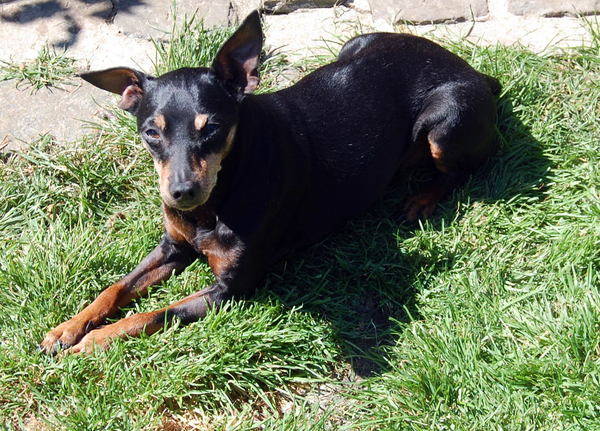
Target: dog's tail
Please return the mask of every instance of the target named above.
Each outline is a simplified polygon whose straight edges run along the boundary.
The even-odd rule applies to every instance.
[[[494,96],[498,96],[499,95],[502,88],[502,87],[499,81],[495,78],[485,74],[482,74],[487,81],[491,91]]]

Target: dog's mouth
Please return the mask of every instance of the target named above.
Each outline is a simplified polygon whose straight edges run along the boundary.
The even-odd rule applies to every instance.
[[[179,201],[179,202],[169,197],[161,196],[163,203],[167,206],[173,209],[180,211],[186,212],[194,210],[207,202],[208,198],[207,196],[205,199],[203,195],[201,199],[196,199],[192,201],[189,200],[184,202]]]
[[[171,167],[177,163],[160,163],[155,160],[156,169],[159,175],[159,188],[161,197],[164,204],[169,207],[181,211],[191,211],[204,204],[208,201],[217,183],[218,174],[221,169],[221,164],[224,154],[212,153],[202,158],[193,159],[191,164],[187,165]]]
[[[165,202],[163,199],[163,203],[169,207],[173,209],[184,212],[188,212],[193,210],[197,208],[203,204],[197,203],[199,204],[183,205],[176,204]]]

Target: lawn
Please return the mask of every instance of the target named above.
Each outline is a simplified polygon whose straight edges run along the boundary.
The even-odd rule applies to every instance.
[[[503,86],[499,110],[500,153],[439,208],[433,219],[411,226],[400,217],[403,200],[428,174],[419,172],[396,184],[372,210],[329,238],[276,267],[252,299],[231,302],[202,321],[185,327],[171,327],[150,337],[117,341],[110,350],[89,356],[46,357],[36,349],[46,331],[79,311],[102,289],[132,269],[162,236],[159,198],[150,156],[141,147],[132,118],[117,111],[78,142],[62,143],[44,135],[21,153],[1,155],[0,170],[0,423],[5,429],[124,430],[532,430],[600,430],[600,130],[600,36],[597,25],[585,23],[595,35],[591,46],[539,56],[519,47],[480,47],[465,43],[443,43],[480,70],[499,78]],[[157,70],[208,63],[230,30],[206,31],[190,22],[173,35],[173,44],[157,44]],[[210,284],[212,277],[205,262],[197,262],[181,275],[151,289],[150,296],[123,310],[123,315],[156,309]],[[270,56],[264,65],[263,92],[277,87],[282,67],[311,68],[324,57],[289,66],[282,56]]]

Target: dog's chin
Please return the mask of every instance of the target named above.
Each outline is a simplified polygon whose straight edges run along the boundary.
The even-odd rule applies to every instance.
[[[179,211],[184,212],[188,212],[192,211],[200,206],[202,204],[192,204],[194,205],[186,206],[173,206],[173,208]]]
[[[191,203],[184,205],[178,204],[175,202],[170,201],[172,200],[167,200],[163,199],[163,203],[168,207],[175,210],[183,212],[187,212],[192,211],[196,209],[205,203],[206,200],[199,201],[192,203]]]

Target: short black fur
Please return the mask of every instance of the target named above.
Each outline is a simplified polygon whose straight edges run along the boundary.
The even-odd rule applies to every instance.
[[[167,318],[176,317],[186,323],[202,318],[209,307],[217,306],[229,297],[251,294],[272,264],[296,250],[323,238],[349,219],[365,211],[380,196],[396,174],[428,163],[437,169],[436,177],[425,192],[408,200],[407,217],[411,219],[430,215],[436,203],[497,151],[495,134],[497,81],[474,70],[464,60],[427,39],[405,34],[377,33],[359,36],[344,44],[337,60],[314,71],[287,89],[260,95],[248,94],[258,86],[258,61],[263,39],[259,15],[253,12],[220,50],[211,68],[183,68],[155,78],[124,67],[81,75],[99,88],[123,94],[122,106],[136,116],[138,128],[158,167],[164,204],[165,237],[161,245],[130,275],[117,284],[115,303],[124,303],[148,285],[162,281],[174,267],[178,272],[197,257],[205,254],[217,280],[213,286],[153,314],[145,321],[140,317],[130,331],[118,325],[118,331],[134,335],[143,321],[147,332],[154,332]],[[95,312],[98,320],[109,314],[100,298],[73,319],[69,331],[83,327],[80,321]],[[47,336],[69,345],[60,335]]]

